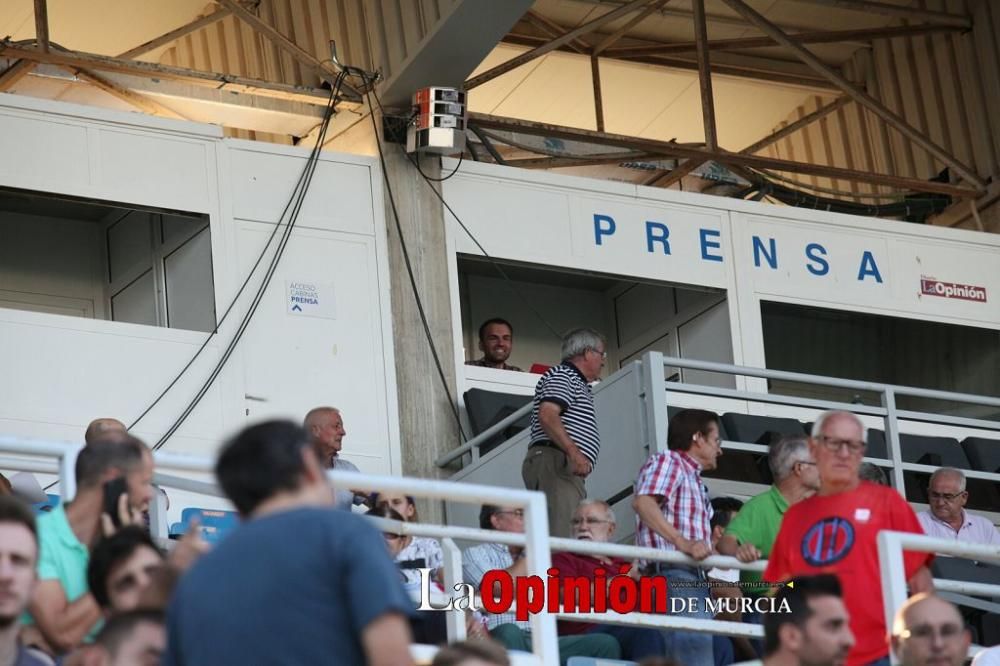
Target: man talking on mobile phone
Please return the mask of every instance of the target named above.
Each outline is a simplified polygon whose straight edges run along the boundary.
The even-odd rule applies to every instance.
[[[79,452],[75,469],[77,492],[72,501],[58,506],[38,519],[38,537],[40,548],[37,585],[28,608],[35,630],[27,632],[28,641],[56,656],[68,652],[97,630],[102,613],[87,587],[87,568],[91,549],[103,537],[114,531],[116,525],[141,524],[141,512],[147,509],[152,496],[153,459],[149,448],[137,438],[120,432],[91,442]]]

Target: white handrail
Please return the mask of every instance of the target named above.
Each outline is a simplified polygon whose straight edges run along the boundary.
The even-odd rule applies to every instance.
[[[907,583],[904,562],[903,550],[952,555],[1000,563],[1000,546],[982,545],[937,538],[907,532],[881,531],[877,537],[877,543],[883,594],[884,613],[887,628],[892,628],[896,612],[907,599]],[[985,595],[1000,594],[1000,586],[994,585],[965,583],[965,585]],[[890,656],[894,665],[899,663],[894,654]],[[936,585],[946,581],[935,581]],[[973,595],[978,592],[966,592]]]

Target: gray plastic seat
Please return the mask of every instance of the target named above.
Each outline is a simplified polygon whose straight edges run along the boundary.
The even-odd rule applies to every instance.
[[[766,437],[770,440],[770,433],[779,433],[785,435],[801,435],[806,434],[804,425],[795,419],[732,413],[724,413],[721,418],[723,424],[731,440],[747,443],[765,443],[760,441]]]
[[[489,391],[481,389],[471,389],[464,394],[468,418],[474,435],[478,435],[532,401],[532,396]],[[530,413],[522,417],[486,442],[480,448],[480,453],[484,454],[504,441],[514,436],[530,425]]]
[[[973,469],[984,472],[1000,473],[1000,440],[977,437],[967,437],[962,441],[961,445],[970,461]]]

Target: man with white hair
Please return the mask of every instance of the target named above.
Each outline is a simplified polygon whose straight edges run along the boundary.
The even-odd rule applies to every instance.
[[[934,472],[931,476],[928,489],[930,511],[922,512],[917,516],[926,534],[933,537],[969,543],[992,545],[1000,545],[1000,533],[990,521],[980,516],[973,515],[964,509],[968,496],[965,477],[961,470],[949,467],[943,467]]]
[[[783,517],[788,507],[815,494],[820,485],[816,464],[810,453],[807,437],[795,435],[783,437],[769,448],[768,461],[774,480],[770,489],[750,499],[734,517],[717,544],[717,549],[721,554],[734,556],[741,561],[748,562],[758,559],[765,559],[769,556]],[[769,590],[760,584],[761,576],[759,572],[741,571],[741,578],[744,593],[757,596]]]
[[[527,489],[541,491],[546,495],[550,530],[553,536],[567,538],[571,536],[570,523],[577,504],[586,497],[584,480],[596,466],[600,448],[600,440],[592,392],[589,384],[599,378],[607,356],[605,337],[590,329],[582,328],[571,331],[564,336],[561,347],[562,363],[545,372],[536,385],[530,421],[530,443],[522,468],[522,477]]]
[[[303,427],[309,433],[310,443],[324,467],[331,470],[359,472],[358,468],[351,462],[341,457],[342,441],[346,433],[342,416],[338,408],[326,406],[311,409],[304,418]],[[336,506],[343,508],[350,508],[352,504],[361,504],[364,500],[364,493],[337,488],[336,493]]]
[[[559,621],[559,636],[593,633],[609,634],[617,639],[621,647],[623,659],[637,661],[650,657],[663,656],[667,650],[662,633],[653,628],[611,624],[601,625],[590,623]],[[604,571],[608,584],[624,567],[636,576],[636,572],[631,562],[608,556],[558,552],[552,556],[552,567],[558,571],[561,580],[595,580],[599,569]],[[604,543],[611,542],[616,528],[616,519],[611,507],[601,499],[584,499],[577,508],[571,521],[575,539]],[[564,600],[567,592],[562,590]]]
[[[951,603],[933,594],[923,593],[912,597],[899,608],[895,616],[891,638],[892,650],[902,666],[961,666],[965,663],[971,639],[970,632],[965,626],[958,609]]]
[[[888,651],[877,543],[877,535],[884,530],[924,533],[907,501],[895,489],[860,480],[858,472],[866,448],[864,426],[854,413],[831,410],[820,415],[815,422],[809,446],[820,476],[820,487],[816,495],[791,506],[785,514],[764,574],[765,582],[784,582],[796,576],[835,573],[840,580],[850,618],[850,629],[857,640],[847,659],[848,666],[859,666],[887,661]],[[928,565],[933,556],[927,553],[908,551],[903,553],[904,576],[912,593],[930,592],[933,584]]]

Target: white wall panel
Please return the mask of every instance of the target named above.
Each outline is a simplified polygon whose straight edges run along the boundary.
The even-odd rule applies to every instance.
[[[224,437],[257,416],[279,413],[298,419],[315,404],[334,403],[344,407],[349,433],[346,448],[366,471],[399,473],[400,463],[385,237],[380,187],[367,158],[327,156],[317,171],[298,229],[275,282],[237,350],[198,406],[167,444],[167,450],[211,455]],[[252,251],[271,226],[233,219],[233,211],[265,218],[284,207],[307,152],[224,140],[218,128],[5,95],[0,97],[0,147],[32,151],[18,173],[0,170],[0,185],[209,214],[215,303],[221,315],[255,257]],[[206,333],[3,308],[19,294],[0,283],[0,364],[7,380],[0,387],[0,433],[78,441],[88,421],[98,416],[113,416],[130,423],[158,396],[205,340]],[[134,432],[153,443],[165,433],[206,379],[247,309],[238,305],[202,356]],[[327,280],[336,285],[337,319],[289,319],[281,275],[293,278]],[[73,248],[53,248],[52,261],[64,259],[67,272],[82,259],[63,256],[99,242],[62,235]],[[37,310],[70,311],[79,304],[74,296],[50,296]],[[273,396],[273,411],[248,412],[250,390]],[[72,130],[58,148],[50,140],[68,126]],[[191,288],[169,280],[167,288]]]
[[[375,234],[371,183],[372,171],[365,158],[341,156],[325,153],[314,171],[311,185],[296,222],[297,226],[370,235]],[[235,218],[271,223],[278,221],[295,188],[306,161],[302,150],[293,157],[250,142],[232,142],[233,214]]]

